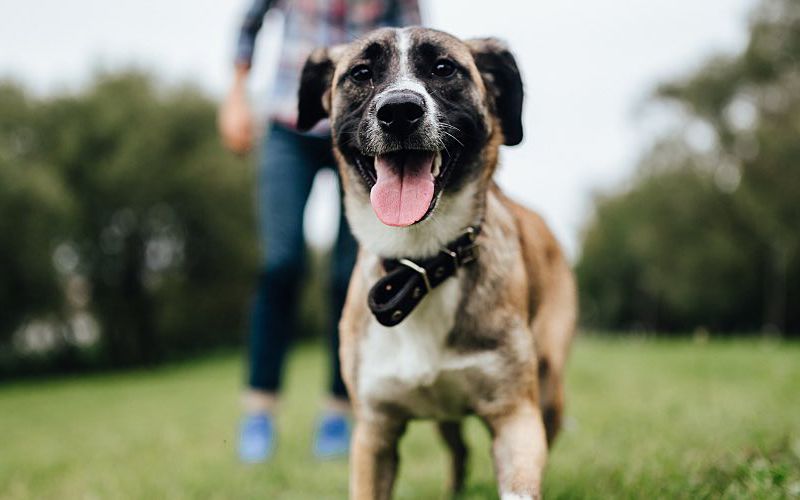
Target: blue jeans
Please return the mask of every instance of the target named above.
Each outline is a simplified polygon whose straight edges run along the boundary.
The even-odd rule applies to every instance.
[[[252,389],[274,392],[279,389],[286,352],[295,327],[298,297],[306,259],[303,232],[303,215],[315,175],[322,168],[335,168],[330,138],[302,134],[278,124],[272,124],[265,138],[258,169],[258,217],[264,258],[253,306],[249,350],[249,384]],[[341,379],[338,352],[338,324],[358,246],[349,230],[342,209],[336,242],[333,248],[330,267],[329,308],[327,327],[330,346],[330,391],[335,397],[347,397],[346,389]]]

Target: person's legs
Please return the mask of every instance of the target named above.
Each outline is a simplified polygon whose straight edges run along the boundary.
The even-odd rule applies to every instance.
[[[339,337],[338,326],[346,296],[350,278],[355,262],[358,248],[357,243],[350,230],[346,217],[343,204],[343,193],[330,140],[320,143],[316,151],[318,164],[331,168],[336,175],[339,194],[340,208],[337,237],[331,252],[329,289],[328,290],[329,313],[326,323],[328,345],[330,382],[329,388],[331,399],[330,409],[349,410],[349,404],[347,391],[341,376],[339,357]]]
[[[245,461],[261,461],[271,453],[273,428],[271,418],[280,384],[286,351],[294,328],[297,297],[305,260],[303,232],[303,212],[317,168],[315,155],[309,150],[306,137],[278,125],[272,125],[262,151],[258,176],[258,218],[264,258],[253,303],[249,347],[248,391],[245,397],[246,410],[249,415],[242,427],[240,454]]]
[[[327,335],[329,344],[330,396],[325,412],[320,420],[314,444],[315,455],[322,458],[344,456],[349,451],[350,425],[347,418],[350,409],[347,391],[341,376],[339,356],[339,336],[338,325],[345,300],[350,277],[355,261],[357,245],[351,233],[342,207],[339,220],[339,227],[336,241],[332,250],[330,267],[329,300],[329,316],[327,322]],[[329,164],[333,164],[333,158],[329,158]]]
[[[303,214],[316,171],[315,159],[306,146],[306,137],[278,125],[272,125],[262,155],[261,167],[258,173],[258,211],[264,258],[253,308],[250,343],[250,363],[249,388],[272,394],[278,390],[287,346],[294,327],[297,297],[305,262],[305,245],[303,237]]]

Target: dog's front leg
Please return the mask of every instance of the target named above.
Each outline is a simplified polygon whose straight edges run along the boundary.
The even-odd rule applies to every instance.
[[[353,434],[351,452],[351,463],[350,496],[351,500],[390,500],[397,470],[398,458],[397,446],[399,439],[406,427],[406,422],[386,419],[357,419],[357,423]]]
[[[531,500],[540,498],[540,492],[542,472],[546,462],[547,446],[545,430],[539,409],[533,402],[525,401],[509,412],[486,419],[493,436],[492,452],[501,500]]]

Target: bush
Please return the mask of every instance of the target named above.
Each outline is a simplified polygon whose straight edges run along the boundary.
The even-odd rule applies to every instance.
[[[647,328],[673,331],[711,328],[726,331],[743,331],[760,328],[768,332],[800,332],[800,272],[800,90],[800,4],[787,0],[765,0],[754,18],[746,51],[733,58],[716,58],[692,76],[660,87],[658,97],[678,103],[686,113],[686,133],[664,137],[641,162],[637,176],[628,188],[598,197],[594,216],[586,229],[578,273],[586,323],[605,328]],[[707,129],[712,143],[706,147],[692,147],[691,130]]]
[[[23,334],[37,324],[49,331],[45,366],[69,369],[93,365],[118,366],[146,363],[239,341],[255,273],[257,250],[253,220],[252,177],[246,163],[222,150],[215,131],[215,103],[191,87],[163,89],[141,72],[99,76],[92,86],[77,94],[33,99],[12,83],[0,86],[0,229],[4,243],[0,248],[0,350],[0,372],[22,367],[13,352],[34,351]],[[87,316],[99,325],[99,338],[91,349],[79,348],[94,337],[80,333],[93,325]]]

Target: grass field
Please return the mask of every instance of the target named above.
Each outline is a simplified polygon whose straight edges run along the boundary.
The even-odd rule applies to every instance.
[[[241,364],[239,356],[227,355],[152,371],[11,384],[0,388],[0,499],[210,498],[321,499],[346,497],[348,465],[343,461],[317,463],[310,454],[311,429],[321,398],[325,369],[322,350],[308,345],[297,348],[289,366],[287,391],[279,420],[280,432],[277,455],[268,465],[244,466],[235,461],[234,446]],[[546,498],[800,498],[800,345],[760,341],[737,341],[697,344],[686,341],[666,341],[582,338],[575,347],[568,375],[568,425],[552,452],[543,490]],[[429,422],[412,425],[401,446],[402,467],[395,496],[405,499],[443,498],[445,456]],[[467,426],[473,451],[466,498],[496,498],[485,430],[474,420]]]

